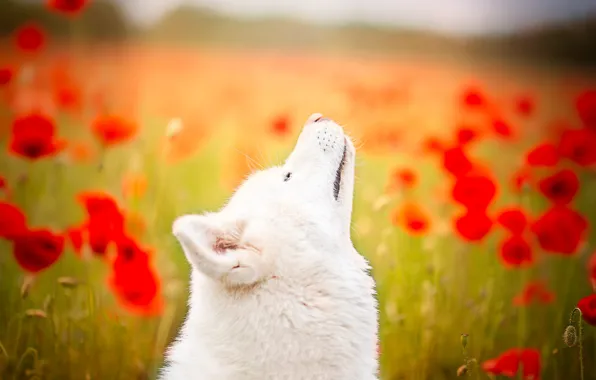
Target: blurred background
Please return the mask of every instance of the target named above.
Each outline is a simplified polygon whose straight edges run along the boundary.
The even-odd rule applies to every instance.
[[[381,380],[476,378],[559,379],[596,379],[596,259],[592,226],[596,219],[596,2],[589,0],[469,0],[419,1],[343,0],[316,1],[216,0],[0,0],[0,349],[0,379],[153,379],[187,311],[189,266],[171,233],[171,222],[181,214],[219,209],[250,171],[283,162],[308,116],[317,111],[345,126],[359,147],[352,238],[357,249],[371,262],[380,300]]]

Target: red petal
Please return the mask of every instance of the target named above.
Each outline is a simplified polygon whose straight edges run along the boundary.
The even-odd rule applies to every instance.
[[[555,166],[559,163],[559,158],[558,149],[556,145],[551,143],[542,143],[533,148],[526,156],[526,162],[529,166],[540,167],[540,166],[549,167]]]
[[[542,194],[555,204],[561,205],[565,205],[571,202],[577,193],[580,185],[578,177],[576,173],[568,169],[564,169],[548,177],[541,180],[538,185]]]
[[[511,208],[503,210],[497,217],[497,222],[513,234],[520,234],[524,231],[527,226],[528,222],[528,218],[525,213],[521,208]]]
[[[456,218],[455,223],[455,228],[459,235],[462,239],[471,242],[477,242],[483,240],[486,235],[488,235],[492,227],[493,223],[489,216],[487,215],[485,210],[476,210],[469,210],[464,214]]]

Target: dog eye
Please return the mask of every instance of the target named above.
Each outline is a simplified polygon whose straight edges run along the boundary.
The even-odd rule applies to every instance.
[[[290,172],[289,172],[285,174],[284,178],[284,182],[287,182],[291,177],[292,173]]]

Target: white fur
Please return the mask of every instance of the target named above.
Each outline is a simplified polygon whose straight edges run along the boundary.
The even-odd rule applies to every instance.
[[[292,153],[283,166],[255,173],[242,184],[225,207],[216,213],[183,216],[174,221],[173,230],[192,266],[190,309],[178,338],[167,352],[167,363],[159,377],[165,380],[377,380],[378,363],[377,352],[378,318],[374,282],[368,273],[368,263],[354,248],[350,239],[355,153],[353,145],[340,126],[331,121],[312,116],[307,122]],[[334,180],[346,146],[346,155],[338,200],[333,196]],[[283,181],[288,171],[292,173],[289,180]]]

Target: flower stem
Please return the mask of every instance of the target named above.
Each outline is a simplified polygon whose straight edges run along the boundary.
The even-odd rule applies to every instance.
[[[33,355],[35,361],[37,364],[38,359],[38,355],[37,351],[33,348],[32,347],[28,347],[25,352],[21,356],[15,370],[14,376],[13,380],[17,380],[18,378],[19,371],[22,365],[24,360],[29,354]]]
[[[8,359],[9,357],[8,353],[1,341],[0,342],[0,350],[4,356]]]
[[[577,323],[579,351],[580,371],[580,380],[584,380],[584,374],[583,351],[583,330],[582,317],[582,313],[580,309],[576,307],[571,313],[570,318],[570,325],[572,325],[574,317],[577,312],[578,316],[578,321]]]

